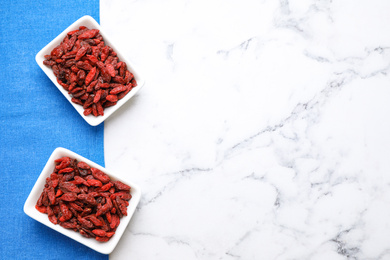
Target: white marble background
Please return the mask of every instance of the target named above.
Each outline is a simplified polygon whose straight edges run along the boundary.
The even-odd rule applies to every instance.
[[[390,121],[390,2],[385,0],[356,1],[350,0],[246,0],[242,1],[190,0],[148,0],[142,1],[100,0],[100,20],[103,27],[126,56],[136,64],[146,79],[146,85],[133,100],[105,122],[105,153],[106,167],[139,184],[143,191],[141,202],[122,239],[109,259],[386,259],[390,259]]]

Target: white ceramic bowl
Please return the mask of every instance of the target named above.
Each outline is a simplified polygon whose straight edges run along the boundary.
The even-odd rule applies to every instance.
[[[41,223],[91,248],[103,254],[110,254],[116,246],[124,232],[140,200],[141,195],[141,191],[139,187],[133,183],[119,179],[115,174],[91,161],[71,151],[64,148],[58,148],[54,150],[34,186],[24,205],[24,211],[27,215]],[[35,208],[36,203],[42,192],[46,182],[46,178],[49,177],[55,167],[54,160],[65,156],[76,159],[79,161],[84,161],[92,167],[96,168],[106,173],[113,181],[118,180],[130,186],[132,198],[130,199],[127,211],[128,215],[121,218],[120,223],[113,237],[107,242],[99,242],[92,238],[88,238],[84,237],[79,233],[72,230],[66,229],[59,225],[55,225],[49,221],[47,214],[41,213]]]
[[[53,40],[40,51],[36,54],[36,61],[41,68],[65,97],[73,106],[76,110],[90,125],[95,126],[101,123],[111,115],[125,103],[130,99],[141,89],[144,84],[144,80],[139,74],[132,63],[125,57],[121,53],[118,49],[104,32],[104,31],[96,21],[90,16],[83,16],[67,28]],[[83,114],[84,110],[82,106],[74,103],[71,101],[71,97],[65,89],[58,83],[56,78],[52,70],[49,66],[44,65],[43,62],[45,60],[44,56],[50,54],[53,49],[60,44],[68,32],[77,29],[82,25],[87,27],[90,29],[99,29],[100,33],[105,41],[105,44],[110,46],[116,52],[118,57],[120,61],[124,61],[127,65],[127,69],[134,74],[134,76],[137,82],[137,86],[132,89],[125,97],[118,101],[115,106],[109,107],[104,109],[104,116],[100,116],[96,117],[92,115],[86,116]]]

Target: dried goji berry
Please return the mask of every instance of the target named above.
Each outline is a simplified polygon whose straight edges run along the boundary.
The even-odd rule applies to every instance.
[[[103,105],[104,108],[110,107],[116,105],[117,103],[118,102],[114,102],[106,101]]]
[[[111,77],[115,77],[116,75],[116,71],[112,64],[106,64],[105,66],[107,70],[107,71],[110,75]]]
[[[81,46],[79,50],[77,52],[75,58],[76,61],[81,59],[87,52],[90,47],[90,45],[86,44],[82,46]]]
[[[120,212],[121,210],[122,215],[128,216],[127,215],[127,207],[123,200],[122,200],[118,197],[116,197],[116,201],[118,205]]]
[[[96,94],[94,98],[93,102],[96,103],[100,100],[102,92],[103,91],[99,89],[96,93]]]
[[[91,83],[95,76],[96,72],[96,67],[93,67],[89,72],[85,79],[85,85],[87,86]]]
[[[108,46],[104,46],[101,51],[100,58],[101,61],[104,62],[108,56],[109,54],[109,50]]]
[[[84,202],[93,206],[97,204],[97,203],[94,197],[89,194],[78,194],[78,199]]]
[[[128,94],[128,93],[132,88],[133,87],[129,86],[131,84],[127,85],[127,90],[119,94],[118,95],[118,100],[122,99],[122,98]]]
[[[114,194],[114,195],[119,197],[123,200],[130,200],[132,197],[130,193],[122,191],[119,192],[115,193]]]
[[[120,85],[114,88],[110,91],[110,94],[115,94],[115,95],[120,93],[121,92],[125,91],[127,89],[125,85],[120,84],[116,84],[116,85]]]
[[[86,180],[81,177],[77,176],[74,176],[74,180],[72,181],[71,182],[76,185],[82,184],[89,187],[90,185]]]
[[[102,187],[102,182],[98,180],[92,179],[91,179],[87,180],[87,181],[90,186],[98,187]]]
[[[104,115],[104,111],[102,110],[104,110],[102,106],[100,101],[96,103],[96,108],[99,115],[103,116]]]
[[[84,82],[86,74],[84,70],[79,70],[77,73],[76,81],[79,86],[82,86]]]
[[[60,209],[62,214],[62,218],[61,216],[60,220],[62,222],[69,220],[72,216],[72,214],[68,207],[65,203],[60,203]]]
[[[49,187],[48,192],[47,190],[47,195],[51,205],[54,205],[56,200],[54,188],[53,187]]]
[[[120,181],[114,181],[113,184],[115,185],[116,189],[126,191],[130,191],[131,187],[125,184]]]
[[[93,38],[99,33],[99,30],[95,29],[90,29],[92,30],[88,30],[83,33],[77,37],[79,38],[77,39],[81,39],[81,40]]]
[[[86,217],[84,218],[88,218],[94,225],[94,226],[98,227],[103,226],[103,222],[95,216],[93,215],[89,215]]]
[[[69,32],[64,38],[61,44],[57,46],[51,51],[51,55],[45,55],[44,65],[51,67],[58,83],[72,95],[72,102],[83,106],[85,115],[103,116],[105,108],[113,106],[121,99],[131,91],[137,84],[132,73],[128,70],[125,62],[119,60],[116,53],[110,46],[106,45],[98,29],[90,29],[84,26],[80,26],[80,28]],[[107,92],[101,92],[100,97],[97,92],[101,89],[107,89]],[[119,87],[111,84],[121,84],[122,88],[116,88]],[[95,101],[96,106],[92,106],[91,99]],[[95,81],[99,78],[102,81]],[[132,87],[127,86],[131,83]],[[76,85],[81,87],[77,89]],[[98,104],[99,100],[102,103]]]
[[[86,228],[90,229],[94,227],[93,223],[84,218],[80,216],[78,216],[77,219],[82,226]]]
[[[57,224],[58,222],[58,220],[54,213],[52,208],[49,206],[47,206],[47,212],[49,220],[50,221],[54,224]]]
[[[57,163],[58,163],[60,164],[55,167],[57,169],[62,169],[67,167],[70,163],[70,158],[68,157],[64,157],[60,158],[54,161]]]
[[[114,229],[119,226],[120,222],[120,219],[118,215],[117,214],[113,214],[111,217],[112,221],[110,224],[110,228],[113,229]]]
[[[102,237],[96,236],[96,238],[95,239],[100,242],[105,242],[109,241],[110,238],[108,237]]]
[[[116,232],[106,232],[106,237],[111,238],[115,233]]]
[[[103,205],[100,209],[97,210],[96,215],[97,216],[99,216],[104,214],[110,210],[112,210],[110,209],[114,206],[113,205],[111,201],[111,199],[107,198],[107,203]]]
[[[89,61],[90,61],[92,65],[96,65],[96,64],[98,61],[97,57],[93,55],[89,55],[87,54],[86,56]]]
[[[70,182],[61,182],[59,183],[59,187],[64,193],[68,192],[72,192],[79,193],[80,191],[80,189],[74,184]]]
[[[110,94],[111,95],[107,95],[106,100],[110,101],[111,102],[117,102],[118,101],[118,97],[116,95]]]
[[[55,196],[58,197],[62,195],[63,193],[64,192],[60,189],[58,189]]]
[[[68,201],[68,202],[77,200],[78,198],[76,193],[68,192],[70,193],[64,193],[59,199],[64,201]]]
[[[128,199],[131,199],[130,191],[130,186],[120,182],[112,182],[108,175],[98,169],[91,167],[87,164],[68,157],[63,157],[55,160],[55,169],[46,179],[46,183],[42,192],[37,201],[35,207],[40,212],[48,215],[48,219],[54,224],[60,224],[63,228],[72,229],[89,238],[97,238],[97,240],[102,242],[106,241],[113,236],[120,222],[120,218],[127,214]]]
[[[105,213],[106,218],[109,223],[111,223],[112,222],[111,215],[110,211],[109,211]]]
[[[65,168],[61,169],[58,173],[60,174],[64,173],[68,173],[74,171],[74,169],[70,167]]]
[[[106,236],[106,232],[103,230],[99,229],[95,229],[91,231],[96,235],[101,237],[105,237]]]
[[[57,59],[61,57],[64,53],[64,49],[62,45],[60,44],[51,51],[51,58],[53,59]]]
[[[107,191],[114,185],[110,182],[102,186],[99,190],[101,192]]]
[[[77,228],[77,222],[60,222],[59,224],[63,227],[67,229],[73,229]]]
[[[70,202],[69,205],[74,209],[77,211],[83,211],[83,208],[77,204],[72,202]]]
[[[39,212],[43,213],[47,213],[47,207],[45,206],[40,206],[36,205],[35,207]]]

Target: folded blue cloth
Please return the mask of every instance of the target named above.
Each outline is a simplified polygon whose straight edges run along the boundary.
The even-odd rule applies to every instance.
[[[0,98],[0,146],[1,150],[0,165],[0,259],[108,259],[108,255],[102,255],[43,225],[24,214],[23,209],[24,203],[50,155],[57,146],[67,148],[101,165],[104,165],[103,138],[103,124],[93,127],[86,123],[57,89],[35,62],[35,54],[72,23],[84,15],[90,15],[98,21],[99,15],[99,0],[85,1],[78,0],[56,1],[40,1],[20,0],[18,1],[5,1],[0,6],[0,77],[1,81]]]

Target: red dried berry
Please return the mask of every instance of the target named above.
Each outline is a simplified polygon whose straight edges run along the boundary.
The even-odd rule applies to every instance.
[[[81,25],[79,29],[68,32],[61,43],[52,50],[50,55],[45,55],[44,65],[51,67],[58,83],[71,94],[73,103],[83,106],[85,115],[103,116],[105,108],[113,106],[126,95],[137,85],[137,83],[132,73],[128,70],[125,62],[119,60],[116,53],[111,47],[106,45],[98,29],[90,29]],[[98,92],[101,89],[107,89],[108,92],[100,93],[100,99]],[[123,87],[119,88],[114,84],[119,84]],[[131,82],[132,87],[128,87]],[[96,104],[94,107],[92,103]]]
[[[117,102],[118,101],[118,97],[116,95],[110,94],[111,95],[107,95],[106,100],[110,101],[111,102]]]
[[[91,171],[94,178],[101,181],[103,183],[108,183],[110,181],[110,177],[103,172],[96,168],[91,168]]]
[[[96,238],[95,239],[100,242],[105,242],[109,241],[110,238],[108,237],[102,237],[96,236]]]
[[[63,201],[67,201],[68,202],[77,200],[78,198],[76,193],[68,192],[70,193],[64,193],[59,199]]]
[[[131,187],[125,184],[120,181],[114,181],[113,183],[115,186],[117,190],[126,191],[130,191]]]
[[[98,180],[92,179],[91,179],[87,180],[87,181],[90,186],[98,187],[102,187],[102,182]]]
[[[106,231],[99,229],[95,229],[91,231],[96,235],[101,237],[105,237],[106,235]]]
[[[76,61],[81,59],[87,52],[90,47],[88,44],[86,44],[82,46],[77,52],[75,58]]]
[[[77,37],[81,40],[93,38],[99,33],[99,30],[95,29],[90,29],[92,30],[88,30],[83,33]]]
[[[43,206],[40,206],[36,205],[35,207],[39,212],[43,213],[47,213],[47,207]]]
[[[67,157],[63,157],[56,160],[54,170],[46,180],[45,186],[35,205],[36,209],[40,212],[48,215],[48,219],[54,224],[58,224],[67,229],[71,229],[78,232],[82,235],[89,238],[95,238],[100,242],[108,241],[114,234],[120,222],[120,218],[127,214],[128,199],[131,199],[130,190],[130,186],[120,182],[112,182],[109,177],[102,171],[95,168],[91,168],[86,162],[77,162],[77,160]]]

